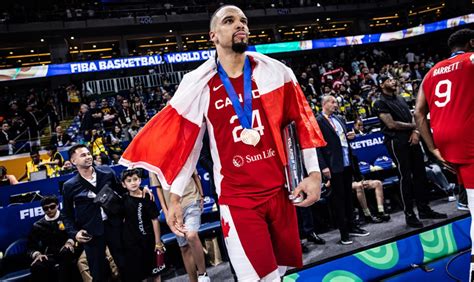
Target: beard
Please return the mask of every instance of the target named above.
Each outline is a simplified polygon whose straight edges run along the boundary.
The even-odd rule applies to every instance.
[[[232,41],[232,50],[237,53],[241,54],[245,52],[248,48],[248,43],[243,41],[239,42]]]

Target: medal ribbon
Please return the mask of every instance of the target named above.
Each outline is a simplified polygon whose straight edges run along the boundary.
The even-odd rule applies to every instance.
[[[464,54],[466,52],[462,51],[455,51],[457,52],[453,52],[450,57],[452,57],[456,56],[460,54]]]
[[[231,101],[234,109],[239,121],[243,128],[252,129],[252,92],[251,69],[250,60],[246,56],[244,66],[244,107],[242,108],[237,94],[227,74],[220,64],[218,64],[218,73],[221,80],[223,84],[227,94]]]

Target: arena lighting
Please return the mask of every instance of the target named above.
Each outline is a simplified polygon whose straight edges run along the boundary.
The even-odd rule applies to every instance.
[[[214,56],[215,50],[204,47],[199,47],[199,51],[191,51],[171,53],[160,55],[127,57],[123,58],[107,59],[92,61],[67,63],[63,64],[53,64],[42,66],[32,66],[29,70],[30,76],[24,75],[11,77],[12,69],[0,69],[0,76],[4,81],[45,77],[83,73],[115,70],[120,69],[144,67],[149,67],[165,63],[166,62],[171,64],[202,61],[210,58]],[[310,40],[272,43],[249,46],[249,51],[254,51],[265,54],[297,52],[327,48],[377,43],[401,40],[434,32],[468,24],[474,23],[474,14],[468,14],[466,15],[400,30],[392,32],[336,37]],[[18,72],[22,71],[21,68],[12,68]],[[18,57],[26,57],[27,55]]]
[[[42,38],[39,40],[42,42],[44,42],[44,39]]]
[[[50,56],[50,53],[41,53],[39,54],[29,54],[21,55],[7,56],[6,59],[13,59],[20,58],[35,57],[46,56]],[[13,54],[13,52],[10,52],[10,54]]]
[[[22,66],[26,66],[40,64],[44,65],[49,64],[52,62],[50,61],[40,61],[40,62],[24,63],[22,63]]]
[[[73,40],[75,39],[74,36],[71,36],[70,39]]]
[[[321,4],[319,3],[318,2],[316,6],[318,7],[321,7]]]
[[[391,16],[379,17],[372,18],[371,20],[379,20],[394,19],[399,18],[397,13],[396,15],[395,13],[395,16]]]

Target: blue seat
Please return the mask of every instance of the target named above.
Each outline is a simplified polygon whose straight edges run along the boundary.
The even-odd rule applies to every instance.
[[[19,255],[26,254],[27,250],[27,239],[23,238],[22,238],[15,241],[9,245],[5,252],[5,258],[9,256]],[[8,274],[2,277],[0,277],[0,281],[28,281],[29,278],[31,274],[29,269],[25,269],[17,271]]]
[[[383,186],[393,185],[398,183],[399,181],[398,176],[394,176],[387,178],[383,180]]]
[[[16,271],[8,274],[2,277],[0,277],[0,281],[13,281],[17,282],[22,281],[29,281],[29,277],[31,276],[31,273],[29,269],[25,269],[17,271]]]
[[[15,241],[9,245],[5,252],[5,257],[10,256],[22,254],[25,254],[27,251],[27,239],[23,238],[22,238]]]

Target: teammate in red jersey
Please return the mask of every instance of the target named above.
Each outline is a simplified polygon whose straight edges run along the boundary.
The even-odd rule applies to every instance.
[[[448,46],[452,52],[451,57],[438,63],[428,72],[423,81],[418,94],[415,112],[416,123],[428,148],[433,155],[449,169],[457,173],[459,181],[466,187],[468,198],[468,203],[471,216],[474,215],[474,98],[474,88],[472,79],[474,79],[474,30],[468,29],[462,29],[452,34],[448,40]],[[474,225],[471,223],[471,239],[474,239]],[[428,112],[430,116],[429,125],[427,118]],[[470,255],[474,253],[472,247]]]

